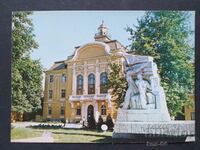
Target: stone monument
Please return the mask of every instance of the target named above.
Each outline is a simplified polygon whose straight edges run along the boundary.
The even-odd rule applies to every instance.
[[[113,138],[130,138],[136,134],[147,134],[180,135],[194,135],[194,121],[171,121],[166,102],[164,90],[160,84],[160,80],[157,69],[157,65],[153,62],[153,58],[149,56],[143,56],[135,55],[119,52],[115,55],[124,57],[124,62],[123,67],[127,82],[128,82],[128,88],[124,97],[124,101],[118,111],[116,122],[114,127]]]

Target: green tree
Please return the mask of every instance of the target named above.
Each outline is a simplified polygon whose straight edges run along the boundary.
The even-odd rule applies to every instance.
[[[128,84],[127,84],[124,74],[122,70],[122,65],[120,64],[113,63],[109,65],[110,69],[110,72],[108,78],[108,86],[112,94],[112,98],[111,100],[113,103],[115,107],[115,108],[119,108],[121,104],[124,100],[125,95],[127,87]]]
[[[194,66],[193,62],[194,54],[194,48],[192,48],[188,41],[190,37],[193,33],[190,28],[190,25],[188,19],[190,17],[190,13],[181,11],[148,11],[142,18],[138,20],[138,26],[135,26],[137,30],[133,30],[130,26],[126,29],[130,33],[132,42],[131,49],[135,54],[142,55],[148,55],[153,57],[158,66],[159,73],[161,77],[161,83],[165,90],[167,98],[168,107],[172,116],[176,116],[178,112],[181,113],[182,107],[184,104],[188,102],[188,96],[194,89]]]
[[[42,90],[42,83],[41,85],[42,77],[42,68],[40,63],[39,60],[33,60],[30,58],[30,54],[32,50],[37,48],[39,46],[38,45],[34,39],[35,35],[33,33],[33,27],[32,20],[28,17],[33,13],[31,12],[13,12],[12,17],[12,111],[14,111],[20,114],[22,114],[25,112],[35,112],[39,109],[41,108],[41,99],[40,101]]]

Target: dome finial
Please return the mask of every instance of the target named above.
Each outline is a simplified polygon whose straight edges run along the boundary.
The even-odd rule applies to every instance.
[[[106,41],[107,39],[107,41],[111,39],[110,38],[108,34],[108,29],[105,24],[103,19],[102,22],[99,26],[98,28],[98,32],[99,33],[95,34],[95,40],[100,39],[102,42],[102,40]]]

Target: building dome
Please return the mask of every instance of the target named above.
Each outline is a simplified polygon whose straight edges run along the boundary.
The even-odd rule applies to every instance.
[[[99,26],[98,29],[98,33],[95,34],[95,40],[98,41],[103,41],[101,42],[109,41],[110,40],[110,36],[108,34],[108,29],[105,24],[103,20],[102,22]]]

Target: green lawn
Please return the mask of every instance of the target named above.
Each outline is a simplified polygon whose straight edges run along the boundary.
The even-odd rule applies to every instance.
[[[38,137],[42,136],[43,131],[39,130],[32,129],[28,128],[14,128],[12,129],[11,130],[11,139],[13,140],[18,139],[22,139],[29,138]]]
[[[109,131],[105,132],[100,132],[87,130],[79,129],[42,129],[24,128],[13,128],[15,129],[11,129],[11,138],[12,140],[29,138],[38,137],[42,136],[42,133],[45,131],[49,131],[51,132],[54,139],[54,142],[59,143],[112,143],[112,132]]]
[[[62,143],[112,143],[112,132],[104,132],[90,131],[79,129],[59,129],[57,130],[51,130],[51,131],[53,135],[53,139],[54,137],[55,142]]]

